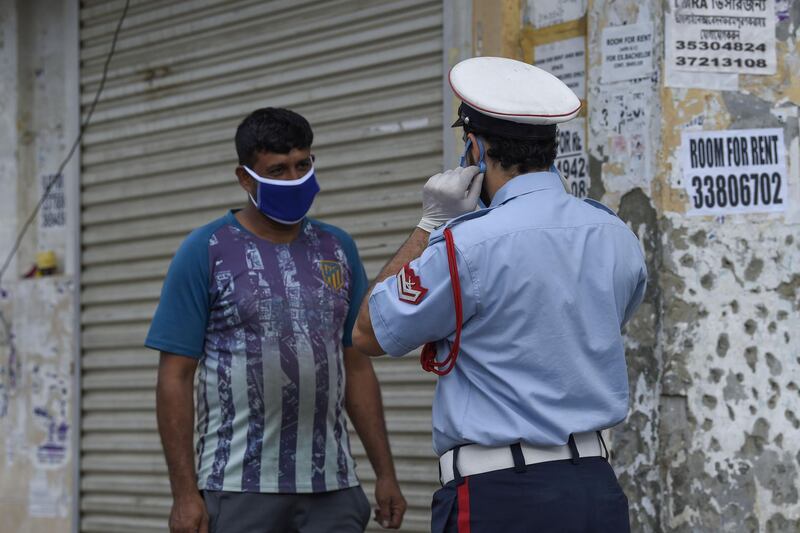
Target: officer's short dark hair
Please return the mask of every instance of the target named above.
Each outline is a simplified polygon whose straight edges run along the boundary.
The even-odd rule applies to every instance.
[[[504,170],[509,170],[516,167],[518,172],[522,174],[535,170],[548,170],[556,158],[558,145],[556,134],[552,138],[537,140],[520,140],[503,137],[479,131],[465,130],[466,134],[471,132],[485,140],[488,144],[487,155],[501,165]]]
[[[266,107],[255,110],[242,121],[236,130],[235,143],[239,164],[251,166],[255,163],[257,153],[269,152],[285,154],[294,149],[302,149],[309,148],[313,141],[313,132],[307,120],[296,112],[283,108]]]

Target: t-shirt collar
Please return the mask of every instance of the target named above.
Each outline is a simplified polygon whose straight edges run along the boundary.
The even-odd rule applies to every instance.
[[[259,240],[267,242],[271,242],[261,238],[251,232],[241,224],[235,215],[235,214],[242,209],[239,208],[235,209],[230,209],[226,215],[226,220],[229,224]],[[302,221],[300,231],[295,239],[290,242],[294,242],[304,234],[309,223],[309,217],[306,216]]]

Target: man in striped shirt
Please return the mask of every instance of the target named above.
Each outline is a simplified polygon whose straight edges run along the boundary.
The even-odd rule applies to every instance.
[[[406,505],[396,479],[384,423],[379,386],[368,357],[352,348],[351,329],[368,282],[352,238],[341,229],[305,217],[318,190],[310,149],[314,134],[305,118],[287,109],[265,108],[251,113],[237,129],[238,181],[249,197],[247,204],[192,232],[175,253],[145,345],[161,352],[157,393],[157,414],[174,499],[170,522],[171,532],[363,532],[369,519],[370,505],[359,485],[349,443],[345,411],[349,414],[376,473],[376,518],[384,527],[399,528]],[[197,372],[196,439],[193,453],[193,379]]]

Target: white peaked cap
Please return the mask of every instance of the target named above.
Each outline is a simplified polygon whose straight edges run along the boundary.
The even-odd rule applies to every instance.
[[[542,69],[520,61],[498,57],[475,57],[460,62],[452,68],[449,74],[449,82],[456,96],[468,107],[466,117],[463,112],[455,125],[469,124],[471,117],[474,126],[478,126],[475,122],[475,112],[501,121],[524,125],[553,125],[571,120],[580,112],[581,103],[575,93],[556,77]],[[536,138],[530,136],[523,133],[523,137]]]

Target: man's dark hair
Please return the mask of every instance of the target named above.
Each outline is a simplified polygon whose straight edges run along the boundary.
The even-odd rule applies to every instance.
[[[236,131],[235,142],[239,163],[252,167],[255,162],[257,153],[270,152],[284,154],[288,153],[293,149],[302,149],[309,148],[313,141],[313,133],[307,120],[299,114],[284,108],[265,107],[254,111],[241,122]]]
[[[472,130],[466,130],[484,139],[489,145],[486,155],[499,162],[504,170],[508,170],[516,166],[519,173],[523,174],[535,170],[549,169],[556,157],[558,145],[556,135],[548,139],[526,140],[513,139]]]

